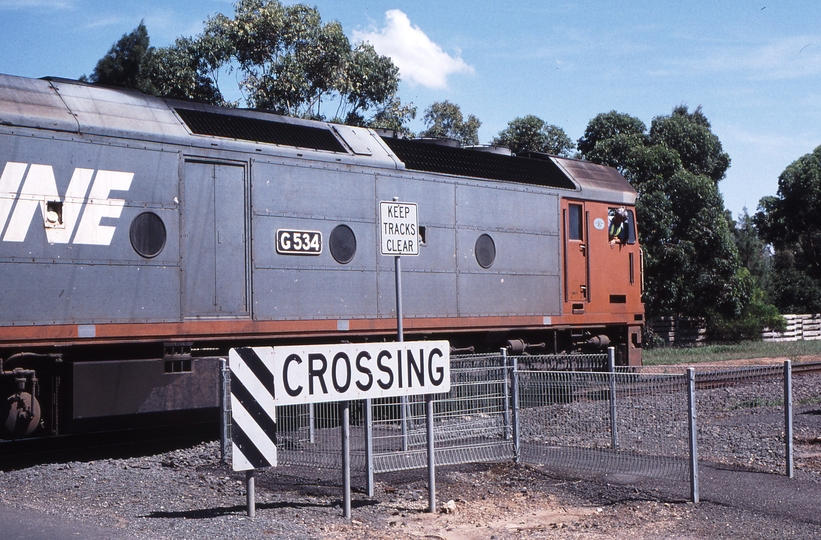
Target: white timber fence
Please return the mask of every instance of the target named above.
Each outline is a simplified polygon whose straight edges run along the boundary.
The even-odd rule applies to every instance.
[[[705,344],[707,340],[706,321],[699,319],[666,316],[654,319],[651,323],[653,333],[660,338],[665,345],[673,345],[696,346]],[[782,332],[773,331],[767,328],[761,334],[762,340],[766,342],[780,342],[806,340],[821,340],[821,313],[814,314],[791,314],[783,315],[787,322],[786,329]]]
[[[762,334],[762,339],[767,342],[797,341],[800,340],[817,340],[821,339],[821,314],[792,314],[783,316],[787,322],[787,326],[785,332],[776,332],[766,329]]]

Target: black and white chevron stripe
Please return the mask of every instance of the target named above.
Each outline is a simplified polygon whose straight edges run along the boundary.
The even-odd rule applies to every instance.
[[[273,466],[277,465],[276,436],[276,419],[274,402],[275,392],[273,374],[262,358],[270,358],[271,348],[237,348],[229,351],[229,365],[231,373],[231,387],[233,462],[233,470],[240,471]]]

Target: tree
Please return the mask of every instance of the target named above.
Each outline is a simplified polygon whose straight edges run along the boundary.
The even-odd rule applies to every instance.
[[[151,46],[145,23],[141,22],[130,34],[125,34],[114,44],[106,55],[97,62],[94,70],[88,80],[94,84],[137,89],[149,93],[153,93],[153,87],[148,73],[150,69],[146,61],[151,58]]]
[[[534,115],[528,115],[524,117],[518,117],[508,123],[507,128],[501,131],[492,141],[494,145],[508,147],[513,153],[518,154],[530,151],[546,153],[560,156],[569,157],[575,145],[562,128],[551,125]]]
[[[245,105],[288,115],[345,122],[357,125],[392,125],[404,129],[416,113],[412,104],[402,105],[397,96],[399,82],[398,69],[388,57],[378,55],[370,44],[351,45],[338,22],[322,23],[317,9],[301,4],[283,6],[278,0],[238,0],[233,18],[220,13],[208,19],[203,33],[193,38],[180,37],[171,46],[159,49],[149,48],[147,32],[143,23],[133,35],[125,36],[100,63],[94,73],[112,74],[119,85],[173,98],[194,100],[219,105],[238,106],[240,101],[226,102],[219,83],[221,74],[237,73]],[[108,84],[109,78],[100,77],[99,82]]]
[[[775,251],[771,293],[777,306],[785,312],[821,312],[821,233],[821,223],[818,218],[821,207],[821,145],[812,152],[803,156],[788,166],[780,175],[777,196],[764,197],[760,200],[758,210],[753,220],[762,239],[772,245]]]
[[[481,125],[481,121],[473,115],[468,115],[467,119],[464,119],[460,107],[446,100],[439,102],[435,102],[426,109],[423,118],[424,124],[429,127],[418,134],[421,138],[449,138],[459,140],[463,146],[478,145],[478,130]]]
[[[584,134],[578,141],[577,148],[581,155],[589,161],[617,168],[624,174],[631,169],[628,165],[629,161],[629,154],[646,145],[646,125],[640,119],[614,111],[598,115],[589,122]]]
[[[615,111],[598,115],[589,123],[583,136],[578,142],[578,148],[584,159],[617,167],[638,191],[637,219],[645,254],[645,304],[649,319],[662,315],[676,315],[706,318],[711,330],[727,335],[734,323],[747,317],[757,291],[754,280],[741,263],[717,184],[724,175],[730,162],[700,108],[690,114],[686,106],[678,106],[669,116],[654,117],[649,132],[641,120]],[[756,323],[759,327],[765,324],[759,317]]]
[[[372,118],[365,123],[365,126],[376,129],[386,129],[402,133],[406,135],[412,135],[411,130],[406,126],[410,121],[416,117],[417,108],[412,104],[403,105],[400,99],[397,97],[386,103],[380,106]]]
[[[323,104],[335,104],[334,120],[363,124],[365,111],[384,108],[395,99],[399,84],[398,69],[389,58],[378,55],[370,45],[362,44],[352,47],[338,22],[322,23],[319,11],[303,4],[285,6],[276,0],[241,0],[236,3],[233,19],[219,13],[207,21],[204,37],[211,43],[217,43],[226,53],[220,64],[225,65],[228,60],[235,62],[240,74],[240,84],[249,106],[295,116],[324,119]]]
[[[770,252],[766,244],[759,235],[753,220],[745,207],[737,223],[728,214],[727,218],[734,236],[735,242],[742,265],[748,270],[760,288],[766,290],[769,283],[772,261]]]
[[[189,38],[178,38],[172,46],[153,50],[149,62],[149,74],[155,94],[176,99],[188,100],[219,105],[234,105],[225,101],[218,87],[218,77],[219,67],[225,58],[225,51],[219,48],[224,43],[208,42],[204,37],[197,40]]]
[[[676,151],[684,168],[696,174],[704,175],[717,182],[724,178],[726,171],[730,165],[729,155],[725,153],[717,136],[711,132],[711,125],[699,106],[691,114],[686,106],[682,105],[674,108],[670,116],[654,118],[649,134],[649,144],[660,144]]]

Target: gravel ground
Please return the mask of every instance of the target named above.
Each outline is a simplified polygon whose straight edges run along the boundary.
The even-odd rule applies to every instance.
[[[251,539],[283,538],[390,539],[440,538],[452,540],[479,538],[643,538],[816,538],[821,536],[821,523],[802,522],[773,512],[764,513],[710,502],[688,503],[680,485],[618,477],[583,477],[510,464],[491,464],[441,468],[436,476],[440,513],[428,514],[426,471],[379,475],[374,499],[354,492],[352,520],[344,520],[340,505],[341,489],[336,481],[304,481],[307,471],[273,469],[256,473],[257,511],[253,521],[246,516],[244,478],[219,463],[218,443],[209,443],[160,455],[125,459],[45,465],[0,474],[0,503],[38,515],[44,514],[87,526],[98,526],[117,538],[158,539],[244,538]]]
[[[438,538],[453,540],[480,538],[649,538],[821,538],[821,518],[807,508],[807,518],[787,514],[777,506],[748,505],[740,493],[738,500],[703,497],[700,504],[689,503],[687,484],[617,475],[599,476],[506,463],[442,467],[437,470],[437,497],[440,513],[427,513],[427,470],[377,475],[376,496],[369,498],[361,492],[362,478],[354,478],[352,520],[342,518],[339,471],[286,467],[256,472],[257,513],[253,521],[246,516],[244,476],[219,463],[219,442],[210,442],[158,455],[117,459],[39,465],[0,473],[0,507],[105,531],[113,538],[160,539],[285,538],[385,539]],[[740,409],[714,404],[719,424],[704,422],[705,426],[722,425],[725,429],[708,429],[713,448],[732,449],[731,456],[766,456],[750,463],[755,469],[779,471],[782,462],[772,442],[773,413],[764,406],[739,419]],[[811,396],[821,396],[821,377],[796,379],[797,392],[805,402],[796,409],[796,477],[793,481],[796,490],[821,494],[821,405]],[[785,477],[767,473],[755,478],[755,482],[783,482]],[[732,437],[740,424],[752,437]],[[724,465],[738,465],[729,458],[713,460]],[[764,484],[751,489],[768,490]]]

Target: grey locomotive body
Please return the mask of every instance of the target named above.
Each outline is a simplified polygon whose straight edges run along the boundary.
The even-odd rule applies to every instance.
[[[159,99],[136,93],[56,80],[34,80],[0,75],[0,391],[8,401],[3,438],[85,430],[92,420],[118,423],[127,417],[153,422],[154,414],[175,411],[214,417],[217,404],[217,359],[235,345],[392,339],[396,326],[393,258],[380,255],[378,202],[395,198],[418,204],[420,255],[403,258],[403,301],[406,333],[417,338],[447,337],[455,346],[497,348],[507,342],[543,341],[558,349],[599,334],[619,345],[623,362],[640,362],[636,329],[642,322],[638,285],[629,291],[630,301],[616,301],[618,314],[598,313],[589,294],[581,314],[567,291],[563,201],[576,199],[604,205],[633,205],[636,193],[613,171],[550,157],[516,158],[384,137],[371,130]]]

